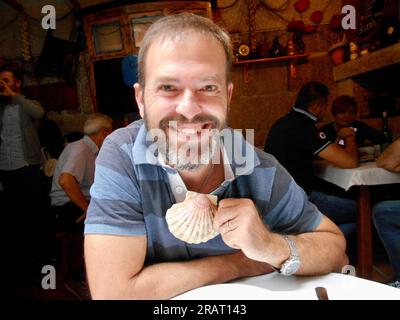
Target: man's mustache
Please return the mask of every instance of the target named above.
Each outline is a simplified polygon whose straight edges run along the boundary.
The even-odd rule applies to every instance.
[[[188,124],[207,123],[211,123],[212,128],[220,128],[221,124],[219,120],[215,117],[208,115],[201,115],[195,116],[192,120],[188,120],[188,119],[181,115],[176,116],[168,117],[167,117],[161,120],[159,124],[159,128],[166,130],[169,126],[170,122],[176,122],[179,127],[179,125]]]

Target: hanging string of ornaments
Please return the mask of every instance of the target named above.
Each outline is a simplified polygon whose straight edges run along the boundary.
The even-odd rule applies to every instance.
[[[310,34],[316,32],[318,25],[322,22],[325,13],[330,4],[330,0],[325,1],[325,2],[321,9],[315,10],[307,16],[305,15],[310,7],[310,0],[298,0],[292,5],[300,17],[301,18],[289,20],[280,13],[288,10],[291,0],[244,0],[249,13],[249,26],[254,32],[256,11],[260,5],[263,5],[267,10],[276,15],[282,20],[287,23],[286,27],[289,32],[299,32],[303,34]],[[341,26],[342,14],[335,14],[331,17],[330,24],[331,30],[335,32],[343,31]],[[218,10],[232,9],[240,0],[235,0],[225,6],[219,6]],[[310,22],[305,23],[306,19]]]
[[[300,19],[288,21],[287,28],[288,32],[299,32],[305,34],[309,34],[313,33],[317,30],[317,26],[323,21],[324,13],[329,5],[329,1],[325,3],[325,7],[320,10],[316,10],[311,13],[309,17],[310,23],[306,24],[305,22],[305,12],[309,9],[310,5],[310,0],[299,0],[294,3],[294,8],[300,15]]]
[[[3,25],[0,29],[3,29],[9,26],[16,21],[21,13],[24,14],[22,18],[19,25],[20,36],[21,46],[21,54],[25,62],[31,61],[32,57],[31,52],[30,29],[30,21],[33,21],[37,23],[41,23],[41,19],[38,19],[28,14],[23,7],[18,1],[14,0],[6,0],[4,1],[18,12],[15,18]],[[66,14],[55,20],[57,21],[61,21],[67,18],[80,7],[79,2],[75,0],[67,0],[65,1],[71,3],[72,7]]]
[[[24,15],[20,25],[21,45],[21,53],[23,57],[23,60],[26,62],[30,61],[32,57],[31,58],[30,38],[30,25],[28,19],[26,15]]]
[[[299,0],[293,3],[293,7],[299,17],[295,19],[289,20],[280,13],[287,10],[291,1],[289,0],[260,0],[264,7],[282,20],[287,23],[286,27],[287,31],[293,33],[293,40],[296,44],[299,53],[303,53],[305,48],[304,42],[302,40],[303,35],[306,35],[314,33],[323,20],[325,13],[331,1],[325,1],[325,4],[320,8],[309,13],[310,5],[310,0]],[[342,18],[342,14],[334,14],[331,18],[329,23],[331,31],[333,32],[333,38],[335,43],[338,42],[343,41],[344,33],[341,24]],[[250,27],[250,31],[254,29],[255,21],[249,21]],[[251,3],[252,7],[249,6],[249,11],[255,6],[254,1],[247,1]],[[255,12],[253,15],[249,15],[249,17],[255,17]]]

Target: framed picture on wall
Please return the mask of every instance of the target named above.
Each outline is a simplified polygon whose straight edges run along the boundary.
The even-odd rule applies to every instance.
[[[152,23],[154,22],[163,16],[161,13],[160,14],[154,15],[145,16],[137,17],[133,17],[131,18],[132,32],[133,41],[136,48],[140,48],[141,44],[142,41],[145,33]]]
[[[122,50],[124,46],[123,45],[122,37],[121,32],[121,24],[117,21],[103,24],[94,24],[93,27],[94,46],[97,54],[107,53]]]

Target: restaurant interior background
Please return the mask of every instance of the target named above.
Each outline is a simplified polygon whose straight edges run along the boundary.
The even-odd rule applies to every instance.
[[[303,33],[304,51],[307,57],[294,60],[286,59],[234,65],[232,75],[235,90],[229,114],[229,125],[234,128],[255,128],[255,145],[262,146],[268,131],[273,123],[290,109],[296,94],[301,85],[310,80],[318,80],[328,85],[331,92],[330,101],[339,94],[353,94],[359,105],[361,119],[380,130],[381,122],[379,111],[372,114],[369,108],[383,101],[394,114],[399,114],[399,93],[396,87],[399,74],[399,44],[391,46],[386,50],[377,50],[373,56],[358,58],[338,66],[333,65],[330,56],[333,47],[341,45],[344,34],[333,30],[331,21],[335,15],[339,14],[344,4],[357,2],[339,0],[309,1],[309,8],[296,8],[294,0],[279,1],[257,0],[219,0],[211,2],[214,20],[232,34],[236,47],[246,43],[251,49],[246,61],[268,56],[275,37],[286,50],[288,42],[296,34],[287,28],[290,21],[303,21],[309,33]],[[112,115],[118,127],[138,117],[131,89],[124,84],[121,68],[121,60],[128,55],[137,53],[136,41],[117,23],[121,16],[126,17],[123,10],[112,12],[113,7],[135,3],[140,1],[81,0],[77,1],[57,0],[19,0],[26,16],[10,4],[19,2],[1,0],[0,5],[0,19],[2,23],[0,37],[0,58],[24,64],[26,91],[32,97],[40,101],[48,113],[49,118],[56,120],[64,134],[75,131],[79,131],[88,114],[97,110]],[[142,12],[135,13],[138,33],[159,15],[178,6],[182,1],[172,2],[168,6],[149,4],[141,7]],[[55,6],[57,17],[56,29],[51,33],[41,27],[42,7],[47,4]],[[389,121],[395,136],[400,135],[399,116],[392,116]],[[378,21],[364,38],[373,33],[375,38],[379,36]],[[290,76],[290,61],[295,61],[297,77]],[[370,51],[378,49],[372,38],[366,41]],[[398,15],[398,10],[385,10],[384,15]],[[87,31],[94,30],[91,38],[85,38],[83,26]],[[140,21],[140,16],[145,17],[150,13],[153,18]],[[390,2],[398,6],[397,0],[371,2]],[[327,111],[325,122],[331,120]],[[190,1],[196,11],[196,1]],[[24,16],[28,24],[23,27]],[[74,5],[79,5],[80,9],[74,9]],[[363,50],[360,43],[358,53]],[[65,70],[69,62],[71,69]]]
[[[366,1],[326,0],[319,1],[269,0],[163,1],[154,2],[146,1],[71,0],[0,0],[0,62],[14,62],[22,65],[25,73],[24,85],[26,94],[33,99],[39,100],[47,112],[48,118],[55,120],[64,134],[79,131],[88,115],[98,111],[112,116],[116,127],[121,127],[138,118],[132,88],[125,84],[131,80],[122,69],[123,60],[128,71],[135,61],[123,59],[136,53],[143,33],[151,22],[163,15],[184,10],[207,15],[211,6],[213,20],[232,34],[237,60],[233,67],[232,78],[235,90],[229,113],[229,126],[242,129],[255,129],[255,146],[263,146],[267,132],[275,121],[289,111],[301,86],[308,81],[317,80],[327,85],[331,92],[329,104],[338,94],[349,94],[354,96],[359,106],[359,118],[380,130],[382,124],[381,113],[382,109],[388,110],[394,137],[400,136],[400,94],[398,89],[400,72],[400,44],[398,40],[399,29],[395,30],[394,37],[385,35],[385,27],[399,17],[399,2],[395,0],[370,0]],[[337,28],[337,18],[345,4],[353,4],[357,9],[357,30],[350,35]],[[41,21],[45,15],[42,11],[42,7],[49,4],[56,8],[56,29],[43,29]],[[365,16],[372,7],[376,18]],[[331,117],[328,111],[323,123],[330,121]],[[356,48],[348,46],[351,38]],[[341,50],[344,55],[338,59]],[[364,28],[361,33],[360,22]],[[295,41],[295,47],[289,40]]]

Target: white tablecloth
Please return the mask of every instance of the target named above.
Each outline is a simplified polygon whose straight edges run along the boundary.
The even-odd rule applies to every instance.
[[[314,161],[314,174],[319,177],[327,181],[339,186],[347,191],[351,186],[358,185],[376,185],[400,183],[400,173],[393,173],[381,168],[376,167],[376,162],[370,162],[362,163],[359,167],[352,169],[345,169],[339,168],[325,161]]]
[[[180,300],[287,300],[317,300],[317,296],[315,290],[316,287],[324,287],[327,291],[328,296],[330,300],[400,300],[400,289],[393,288],[383,284],[348,275],[333,273],[327,275],[314,277],[303,277],[295,276],[285,277],[275,272],[270,274],[254,277],[241,279],[230,283],[206,286],[192,290],[176,297],[173,299]]]

